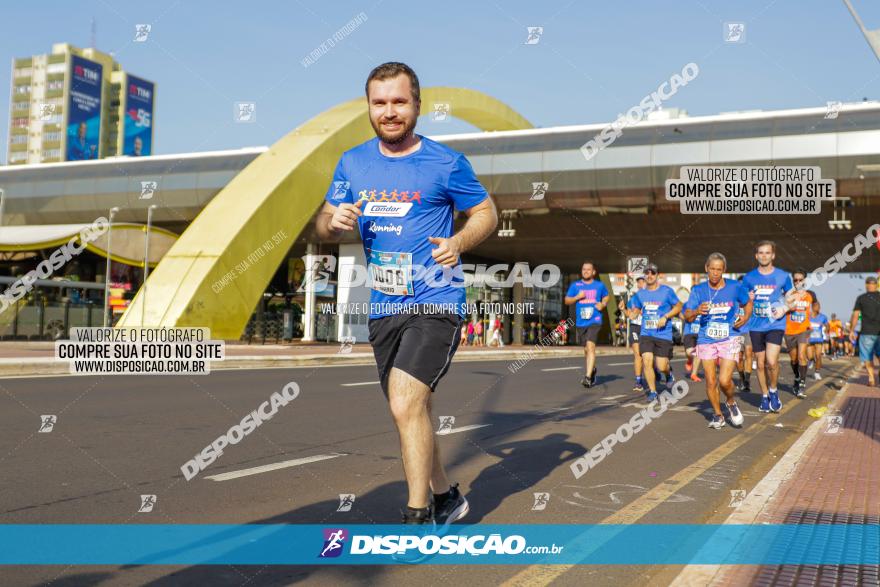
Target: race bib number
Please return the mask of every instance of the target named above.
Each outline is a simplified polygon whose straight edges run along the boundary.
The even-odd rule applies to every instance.
[[[589,320],[593,317],[595,308],[592,306],[581,306],[579,309],[579,314],[581,319],[585,320]]]
[[[411,279],[412,269],[412,255],[409,253],[370,251],[370,270],[372,289],[386,295],[413,295],[413,287]]]
[[[806,319],[806,312],[792,312],[789,314],[791,322],[799,323],[803,323]]]
[[[707,327],[706,331],[707,337],[718,340],[724,339],[729,337],[729,330],[730,326],[728,323],[710,322]]]
[[[645,319],[643,323],[643,328],[651,330],[655,330],[659,328],[659,319]]]
[[[770,305],[769,301],[760,301],[755,303],[754,308],[754,312],[756,316],[763,318],[768,318],[771,316],[771,312]]]

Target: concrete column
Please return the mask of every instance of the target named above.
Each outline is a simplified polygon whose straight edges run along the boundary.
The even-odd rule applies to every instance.
[[[518,345],[516,346],[522,345],[523,319],[523,315],[522,312],[518,311],[515,305],[515,312],[513,318],[511,345]],[[513,304],[522,304],[524,296],[522,281],[518,280],[513,285]]]
[[[316,328],[316,304],[315,283],[316,275],[315,271],[318,260],[313,243],[308,243],[306,248],[305,271],[304,278],[305,286],[305,307],[303,317],[304,321],[303,336],[302,342],[312,342],[315,340]]]

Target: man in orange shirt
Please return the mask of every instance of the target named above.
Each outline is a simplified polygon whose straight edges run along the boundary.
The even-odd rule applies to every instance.
[[[831,318],[828,325],[828,329],[831,346],[831,353],[833,358],[838,358],[843,352],[841,341],[844,335],[842,322],[837,318],[836,314],[832,313]]]
[[[789,308],[786,321],[785,340],[791,358],[791,366],[795,379],[792,391],[799,398],[805,398],[806,379],[809,359],[807,350],[809,345],[810,333],[810,320],[813,314],[813,307],[818,303],[814,293],[803,289],[806,276],[806,271],[798,270],[793,273],[793,283],[794,287],[786,296],[786,303]]]

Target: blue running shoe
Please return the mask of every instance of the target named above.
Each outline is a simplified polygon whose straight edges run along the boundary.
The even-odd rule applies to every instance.
[[[647,394],[647,399],[649,403],[657,400],[658,396],[658,394],[657,393],[653,391],[649,391]]]
[[[770,404],[769,397],[767,396],[763,396],[761,402],[761,404],[759,408],[759,412],[765,413],[769,413],[770,411]]]
[[[777,392],[772,392],[772,390],[769,394],[769,407],[772,412],[779,412],[782,405]]]

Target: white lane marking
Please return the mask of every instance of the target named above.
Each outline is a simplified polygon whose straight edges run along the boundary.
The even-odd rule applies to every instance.
[[[345,383],[341,384],[341,386],[351,387],[352,386],[380,385],[380,381],[370,381],[368,382]]]
[[[600,398],[604,401],[610,400],[614,400],[627,396],[624,394],[619,394],[621,395],[616,395],[604,397]]]
[[[333,453],[290,460],[251,468],[242,470],[229,472],[205,477],[205,479],[216,481],[223,481],[262,473],[296,466],[335,458],[348,455],[345,453]]]
[[[570,407],[562,407],[560,408],[553,408],[539,413],[539,415],[544,415],[557,412],[565,411],[571,409]]]
[[[491,426],[491,424],[482,424],[478,425],[471,425],[445,430],[442,432],[437,432],[434,434],[441,435],[445,435],[463,432],[465,431]]]
[[[580,369],[583,367],[579,365],[579,366],[564,367],[550,368],[541,369],[541,371],[547,372],[550,371],[556,371],[569,370]]]

